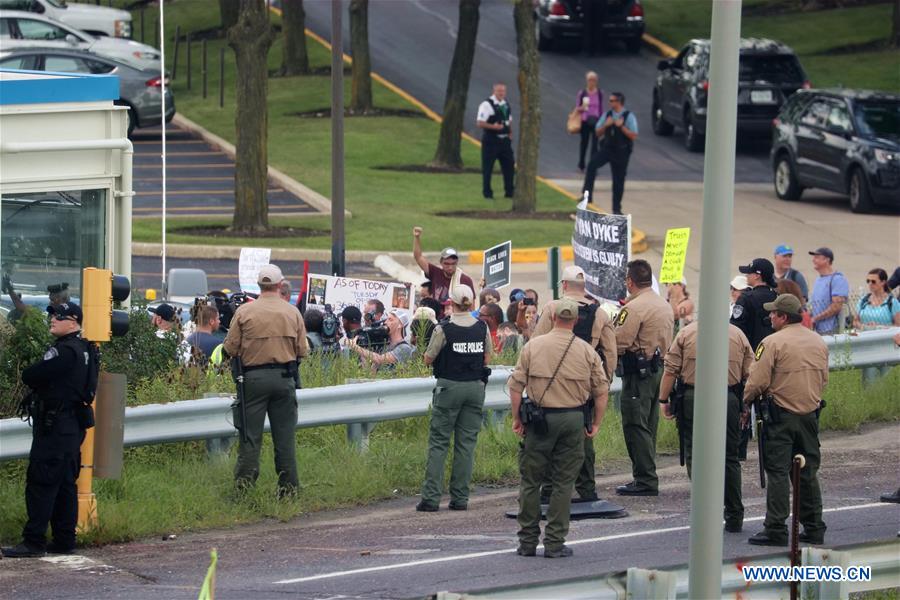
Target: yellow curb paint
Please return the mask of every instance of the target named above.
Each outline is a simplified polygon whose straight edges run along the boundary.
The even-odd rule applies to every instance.
[[[678,53],[677,50],[668,45],[656,38],[646,33],[642,37],[643,41],[657,49],[660,54],[668,58],[672,58],[676,57]]]

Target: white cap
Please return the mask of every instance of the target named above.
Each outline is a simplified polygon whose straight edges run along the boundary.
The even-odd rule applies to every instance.
[[[389,315],[394,316],[400,321],[403,327],[407,327],[409,325],[410,319],[408,311],[403,309],[395,308],[389,312]]]
[[[437,324],[437,320],[435,311],[431,308],[426,306],[419,306],[415,311],[413,317],[417,320],[427,320],[436,325]]]
[[[262,265],[259,271],[257,283],[269,285],[274,284],[280,284],[284,279],[282,272],[279,267],[273,264]]]
[[[583,269],[577,266],[571,265],[573,266],[568,266],[564,269],[561,277],[561,281],[578,282],[584,282],[584,273]]]
[[[474,291],[467,285],[461,284],[453,287],[450,296],[451,301],[456,304],[462,306],[471,305],[474,301]]]
[[[738,290],[744,290],[748,288],[749,284],[745,275],[736,275],[730,283],[731,288]]]

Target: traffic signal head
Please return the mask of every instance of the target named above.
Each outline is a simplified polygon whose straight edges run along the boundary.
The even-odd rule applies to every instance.
[[[82,307],[84,315],[82,330],[82,337],[90,341],[99,342],[109,341],[111,337],[124,335],[128,330],[128,312],[120,310],[113,310],[113,302],[120,302],[126,300],[130,293],[130,282],[125,276],[115,275],[109,270],[89,267],[83,269],[82,290]]]

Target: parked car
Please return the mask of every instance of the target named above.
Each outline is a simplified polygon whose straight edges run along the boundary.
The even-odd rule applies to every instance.
[[[537,0],[535,4],[535,27],[538,50],[549,50],[558,44],[568,41],[579,42],[583,37],[585,25],[585,16],[584,3],[591,0]],[[598,2],[598,13],[595,17],[600,26],[599,38],[606,40],[618,39],[624,41],[629,51],[638,52],[641,46],[645,26],[644,21],[644,10],[640,0],[606,0],[604,9]]]
[[[900,95],[881,92],[843,89],[828,90],[805,90],[794,95],[785,105],[773,123],[773,142],[771,152],[775,192],[783,200],[797,200],[805,188],[819,188],[849,195],[851,211],[868,213],[876,205],[900,206]]]
[[[0,0],[0,9],[21,11],[39,14],[69,25],[94,36],[105,36],[127,38],[132,37],[132,18],[130,13],[126,11],[103,6],[86,4],[68,3],[64,0]]]
[[[741,40],[739,54],[739,80],[737,116],[737,128],[740,135],[769,135],[772,121],[785,101],[799,89],[810,87],[807,76],[793,50],[784,44],[768,39],[748,38]],[[675,59],[659,61],[652,99],[652,127],[655,135],[670,136],[677,125],[684,130],[686,148],[691,151],[702,151],[705,138],[708,95],[709,93],[710,39],[695,39],[686,44]]]
[[[41,15],[19,11],[0,11],[0,47],[5,50],[24,47],[49,47],[87,50],[93,53],[129,63],[141,68],[155,68],[158,72],[160,68],[160,54],[158,50],[150,46],[127,39],[112,37],[95,37],[85,32]]]
[[[116,103],[128,107],[129,111],[128,135],[136,128],[160,125],[161,120],[162,84],[159,70],[144,69],[85,51],[56,48],[20,48],[15,50],[0,50],[0,68],[35,71],[72,72],[94,74],[113,74],[119,77],[120,98]],[[175,104],[171,89],[166,87],[166,122],[170,122],[175,113]]]

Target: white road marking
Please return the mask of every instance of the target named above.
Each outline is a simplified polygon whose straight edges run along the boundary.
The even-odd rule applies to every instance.
[[[120,572],[120,569],[96,561],[85,556],[74,554],[69,555],[51,555],[43,557],[39,560],[77,571],[88,571],[92,573],[115,573]]]
[[[287,584],[300,583],[377,572],[409,568],[419,566],[479,558],[510,553],[515,553],[515,548],[507,549],[479,552],[386,565],[334,572],[277,581],[273,584]],[[647,530],[565,542],[571,546],[625,539],[690,530],[690,525]],[[822,513],[830,513],[889,506],[894,506],[893,504],[877,502],[856,505],[824,509]],[[745,519],[744,523],[764,520],[764,515]]]

